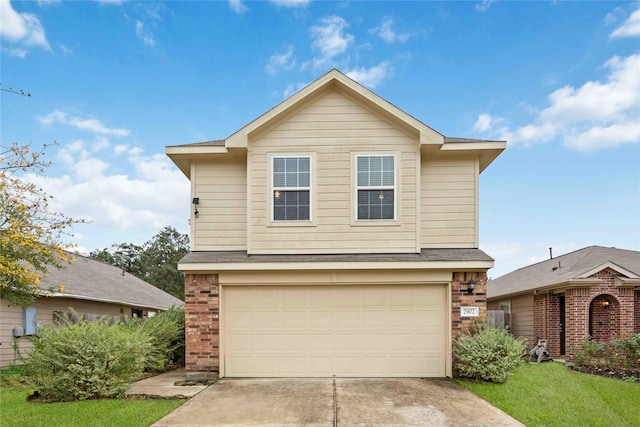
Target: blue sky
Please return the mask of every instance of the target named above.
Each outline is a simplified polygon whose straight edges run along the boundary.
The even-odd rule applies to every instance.
[[[206,2],[54,1],[0,1],[1,69],[1,143],[59,143],[46,154],[54,162],[41,186],[53,196],[53,208],[92,223],[75,227],[73,241],[82,252],[126,242],[143,243],[168,224],[188,233],[189,183],[164,154],[164,146],[224,138],[331,69],[335,67],[446,136],[508,140],[508,148],[481,176],[480,247],[496,259],[496,267],[488,273],[493,277],[547,258],[551,246],[556,256],[591,244],[640,250],[640,2],[513,2],[501,1],[435,2],[227,1]],[[12,94],[8,89],[28,91],[30,98]]]

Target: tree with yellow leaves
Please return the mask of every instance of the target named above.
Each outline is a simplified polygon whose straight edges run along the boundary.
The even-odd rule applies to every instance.
[[[20,177],[27,173],[42,177],[50,162],[42,160],[48,144],[38,151],[32,151],[29,146],[12,143],[9,147],[0,145],[0,297],[12,305],[28,306],[37,296],[43,295],[43,290],[37,286],[41,278],[48,268],[60,268],[69,260],[61,239],[73,224],[81,222],[68,217],[62,213],[52,212],[49,207],[50,196],[37,186]]]

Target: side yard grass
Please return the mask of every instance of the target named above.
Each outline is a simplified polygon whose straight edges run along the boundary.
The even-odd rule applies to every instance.
[[[0,426],[27,427],[63,426],[70,427],[147,427],[167,414],[183,404],[186,400],[141,400],[119,399],[102,399],[68,402],[44,403],[27,401],[27,396],[32,392],[7,383],[7,379],[16,376],[11,372],[1,371],[0,376]]]
[[[458,380],[459,383],[520,421],[529,427],[546,426],[627,426],[631,427],[640,426],[640,383],[608,378],[575,372],[560,363],[551,362],[540,364],[526,364],[517,369],[505,384],[480,383]]]

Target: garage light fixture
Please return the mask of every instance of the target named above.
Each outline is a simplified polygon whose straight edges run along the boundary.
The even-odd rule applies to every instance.
[[[476,286],[476,281],[472,279],[467,282],[467,293],[468,295],[472,295],[474,290]]]

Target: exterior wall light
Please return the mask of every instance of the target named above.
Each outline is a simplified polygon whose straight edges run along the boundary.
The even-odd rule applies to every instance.
[[[603,300],[602,303],[603,310],[604,309],[608,309],[610,304],[611,303],[607,300]]]
[[[474,290],[476,286],[476,281],[472,279],[467,282],[467,293],[468,295],[472,295]]]
[[[199,215],[199,210],[198,212],[197,206],[199,203],[199,199],[198,197],[194,197],[192,202],[195,207],[194,212],[195,217],[197,218]]]

